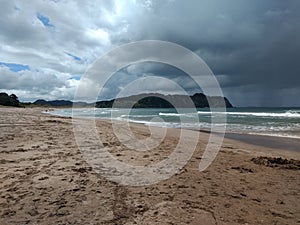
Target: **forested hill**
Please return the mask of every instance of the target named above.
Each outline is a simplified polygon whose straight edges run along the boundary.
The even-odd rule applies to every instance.
[[[225,97],[217,96],[207,96],[201,93],[197,93],[191,96],[181,95],[173,95],[151,94],[141,94],[117,99],[118,103],[118,107],[127,107],[132,106],[135,108],[164,108],[183,107],[181,108],[191,107],[190,103],[189,98],[190,97],[197,108],[214,107],[221,107],[225,104],[227,108],[233,107],[229,100]],[[116,100],[112,99],[113,100],[100,101],[96,102],[95,106],[99,108],[110,108]]]
[[[7,93],[3,92],[1,93],[0,94],[0,105],[7,106],[11,106],[20,107],[20,103],[17,96],[14,94],[8,95]]]
[[[118,98],[115,107],[126,108],[130,107],[139,108],[170,108],[179,107],[183,108],[192,107],[190,100],[191,100],[197,108],[214,107],[223,107],[224,103],[227,108],[233,107],[229,100],[225,97],[217,96],[207,96],[201,93],[197,93],[191,96],[181,95],[165,95],[154,93],[150,94],[145,94],[133,95],[128,97]],[[6,93],[0,93],[0,105],[21,107],[32,107],[36,106],[49,107],[88,107],[107,108],[111,108],[117,99],[101,101],[94,103],[78,102],[74,102],[67,100],[58,100],[48,101],[40,99],[32,103],[23,103],[19,102],[18,97],[13,94],[9,95]]]

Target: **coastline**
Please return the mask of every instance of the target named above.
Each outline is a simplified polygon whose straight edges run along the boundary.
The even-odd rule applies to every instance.
[[[287,127],[292,125],[281,126],[277,127],[277,130],[272,127],[265,127],[265,131],[261,129],[258,124],[249,127],[245,129],[247,123],[245,120],[240,122],[244,128],[240,128],[236,125],[229,123],[226,129],[227,138],[239,140],[252,144],[261,145],[267,147],[271,144],[270,147],[274,148],[288,149],[297,151],[295,145],[300,144],[297,140],[300,140],[300,133],[295,127],[292,129]],[[181,128],[179,122],[172,121],[172,118],[178,116],[179,114],[171,112],[157,112],[150,111],[149,116],[155,117],[157,113],[161,116],[166,116],[170,115],[170,118],[162,118],[167,123],[161,123],[149,121],[149,119],[137,119],[148,115],[143,115],[143,112],[133,112],[133,117],[129,119],[130,123],[142,124],[148,126],[174,128],[189,130],[199,130],[198,126],[193,127],[193,124],[185,125]],[[246,115],[253,115],[261,117],[260,116],[281,118],[281,125],[285,115],[286,123],[291,123],[295,125],[295,119],[299,116],[289,111],[286,112],[282,109],[288,109],[283,107],[280,112],[258,112],[257,109],[250,108],[246,108],[250,112],[245,112],[245,108],[240,108],[243,109],[233,112],[228,112],[229,114],[238,115],[242,117]],[[97,120],[111,121],[111,117],[103,116],[109,114],[109,110],[105,109],[99,113],[101,114],[95,115]],[[86,108],[82,108],[82,114],[75,111],[75,115],[78,114],[78,118],[87,118],[91,115],[91,112],[86,111]],[[70,116],[71,112],[59,112],[61,111],[56,109],[49,114],[60,116]],[[203,117],[203,125],[201,125],[200,132],[208,132],[211,130]],[[121,112],[121,114],[115,117],[114,121],[125,121]],[[288,141],[284,140],[291,140],[293,147],[289,147]],[[282,129],[287,129],[286,132],[278,132]],[[204,111],[199,114],[208,114]],[[250,122],[253,118],[247,118]],[[268,123],[277,123],[273,121]],[[291,117],[294,121],[290,121]],[[278,146],[273,143],[275,141]],[[260,140],[257,143],[256,139]],[[89,110],[93,110],[90,107]],[[232,119],[229,116],[228,119]],[[284,146],[283,143],[287,143]]]
[[[277,138],[271,138],[272,144],[264,147],[265,136],[263,141],[247,140],[240,141],[241,137],[226,137],[216,159],[208,169],[200,173],[197,169],[209,135],[205,132],[200,132],[200,140],[191,159],[181,172],[164,181],[149,186],[139,187],[122,186],[108,180],[96,173],[84,159],[75,142],[72,129],[72,122],[70,118],[55,116],[43,113],[41,108],[29,109],[0,108],[0,112],[1,146],[0,144],[1,173],[0,224],[55,224],[59,223],[70,224],[166,224],[171,223],[198,224],[294,224],[300,221],[299,205],[298,201],[300,193],[300,177],[299,170],[255,164],[252,159],[259,157],[281,157],[285,159],[300,160],[300,152],[292,151],[285,146],[278,146],[279,141],[289,143],[287,139],[278,139],[277,148],[273,149]],[[156,162],[166,157],[177,143],[178,129],[168,128],[166,138],[161,147],[151,152],[133,152],[121,145],[113,133],[110,122],[97,120],[97,127],[107,147],[115,157],[122,161],[140,165]],[[137,136],[141,138],[147,137],[149,132],[148,127],[141,124],[130,124]]]

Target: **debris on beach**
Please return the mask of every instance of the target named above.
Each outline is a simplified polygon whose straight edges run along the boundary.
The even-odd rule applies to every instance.
[[[276,167],[286,169],[300,170],[300,160],[290,159],[286,159],[279,157],[267,157],[259,156],[261,157],[256,157],[251,159],[251,161],[255,163],[255,164],[262,165],[270,167]]]

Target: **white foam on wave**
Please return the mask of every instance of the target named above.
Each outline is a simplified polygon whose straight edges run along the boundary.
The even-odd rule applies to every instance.
[[[171,116],[178,117],[182,116],[189,117],[193,117],[197,115],[194,113],[180,113],[182,114],[178,113],[164,113],[160,112],[159,115],[160,116]]]
[[[199,111],[196,113],[206,115],[223,114],[229,115],[244,116],[248,116],[265,117],[281,117],[296,118],[300,118],[300,113],[299,113],[295,111],[288,111],[280,113],[275,113],[269,112],[271,113],[265,112],[211,112],[203,111]]]
[[[278,137],[291,138],[296,139],[300,139],[300,136],[295,135],[291,135],[283,133],[261,133],[255,132],[251,132],[246,134],[255,135],[263,136]]]
[[[181,116],[186,114],[172,113],[164,113],[160,112],[159,115],[160,116]]]

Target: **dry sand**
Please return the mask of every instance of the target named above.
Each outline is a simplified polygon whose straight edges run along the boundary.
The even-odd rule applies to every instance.
[[[110,181],[98,174],[87,164],[77,146],[73,135],[71,119],[52,116],[41,113],[42,109],[28,109],[0,108],[0,224],[160,224],[219,224],[300,224],[300,205],[299,201],[300,185],[299,152],[268,148],[248,144],[226,138],[217,157],[211,166],[203,172],[198,172],[198,165],[205,147],[208,134],[201,133],[201,139],[192,158],[180,173],[175,175],[169,179],[153,185],[141,187],[122,186]],[[120,160],[129,162],[133,164],[144,164],[156,162],[168,156],[177,143],[179,130],[168,129],[167,137],[159,147],[150,152],[133,153],[121,144],[114,135],[109,122],[103,121],[97,121],[99,134],[104,141],[105,147]],[[142,125],[133,125],[132,128],[140,139],[148,136],[148,128]],[[294,159],[294,161],[282,160],[273,161],[268,158],[256,158],[261,156],[266,157],[281,157],[285,159]]]

